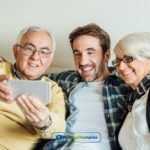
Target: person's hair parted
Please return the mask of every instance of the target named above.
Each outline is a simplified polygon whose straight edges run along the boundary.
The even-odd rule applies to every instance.
[[[111,43],[110,37],[106,31],[105,31],[100,27],[96,24],[92,23],[91,23],[89,24],[88,24],[84,26],[78,27],[71,32],[69,36],[69,40],[72,48],[73,48],[73,44],[74,40],[80,36],[85,35],[93,36],[94,37],[98,39],[99,39],[100,43],[100,47],[102,48],[103,52],[104,55],[106,51],[110,49],[110,41]]]

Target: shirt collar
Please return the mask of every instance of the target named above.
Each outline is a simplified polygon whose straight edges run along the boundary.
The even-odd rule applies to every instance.
[[[22,79],[21,77],[21,73],[20,73],[18,69],[17,71],[16,63],[15,63],[12,68],[13,70],[12,69],[13,73],[18,77],[16,78]],[[33,80],[42,80],[40,79],[44,76],[43,75],[39,77]]]

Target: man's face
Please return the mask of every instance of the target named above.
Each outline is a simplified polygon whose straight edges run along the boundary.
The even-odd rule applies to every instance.
[[[13,52],[14,50],[14,54],[16,61],[16,66],[21,75],[22,78],[32,80],[37,78],[44,74],[50,65],[52,61],[54,54],[52,47],[52,41],[48,34],[45,32],[39,31],[37,32],[34,31],[27,33],[22,39],[20,44],[21,46],[14,45]],[[41,57],[38,52],[36,52],[40,50],[41,49],[45,50],[49,50],[51,53],[46,56],[48,57]],[[23,48],[25,47],[28,49],[36,49],[37,51],[32,54],[30,55],[26,54],[26,50]]]
[[[84,80],[88,82],[96,80],[104,80],[105,76],[105,71],[107,67],[106,63],[108,62],[110,56],[110,52],[109,51],[105,53],[105,55],[102,54],[102,48],[100,47],[100,43],[99,39],[96,38],[92,36],[86,35],[82,35],[75,39],[73,43],[73,52],[75,64],[78,71],[81,76]]]

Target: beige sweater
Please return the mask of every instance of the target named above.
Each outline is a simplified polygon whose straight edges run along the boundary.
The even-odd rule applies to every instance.
[[[27,122],[23,114],[17,105],[15,101],[13,103],[9,104],[0,101],[0,150],[31,150],[34,145],[35,144],[36,144],[39,137],[44,138],[52,138],[54,132],[64,132],[65,128],[65,107],[64,96],[60,87],[54,82],[47,78],[47,77],[43,76],[41,80],[43,81],[50,82],[52,86],[52,90],[51,93],[52,97],[52,101],[47,106],[49,109],[52,122],[51,126],[47,129],[43,131],[44,130],[39,130],[35,128]],[[12,65],[7,62],[4,62],[0,63],[0,74],[5,74],[9,75],[12,79],[17,79],[17,77],[11,72],[12,68]]]

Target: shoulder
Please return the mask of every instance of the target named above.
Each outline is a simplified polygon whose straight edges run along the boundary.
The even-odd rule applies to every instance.
[[[46,76],[44,75],[41,79],[41,81],[49,82],[50,83],[52,88],[58,87],[58,84],[54,81],[50,79]]]
[[[45,75],[50,79],[58,83],[58,85],[62,88],[65,93],[65,94],[69,96],[69,94],[74,88],[78,83],[82,81],[82,79],[77,71],[73,70],[69,70],[67,71],[62,72],[58,73],[49,74]]]
[[[55,73],[47,74],[47,77],[55,81],[64,80],[68,81],[81,80],[81,78],[77,71],[73,70],[66,70],[68,71],[64,71],[59,73]]]
[[[61,87],[63,86],[67,86],[67,88],[75,85],[79,83],[79,81],[80,83],[82,79],[78,72],[73,70],[70,70],[66,71],[58,73],[47,74],[46,76],[50,79],[58,83]]]
[[[104,83],[106,88],[110,88],[109,89],[111,88],[114,92],[120,94],[118,93],[127,94],[129,93],[133,90],[126,84],[125,83],[116,72],[114,72],[108,76]]]
[[[0,63],[0,74],[7,74],[8,75],[12,73],[12,66],[14,66],[10,63],[5,61],[1,62]]]

